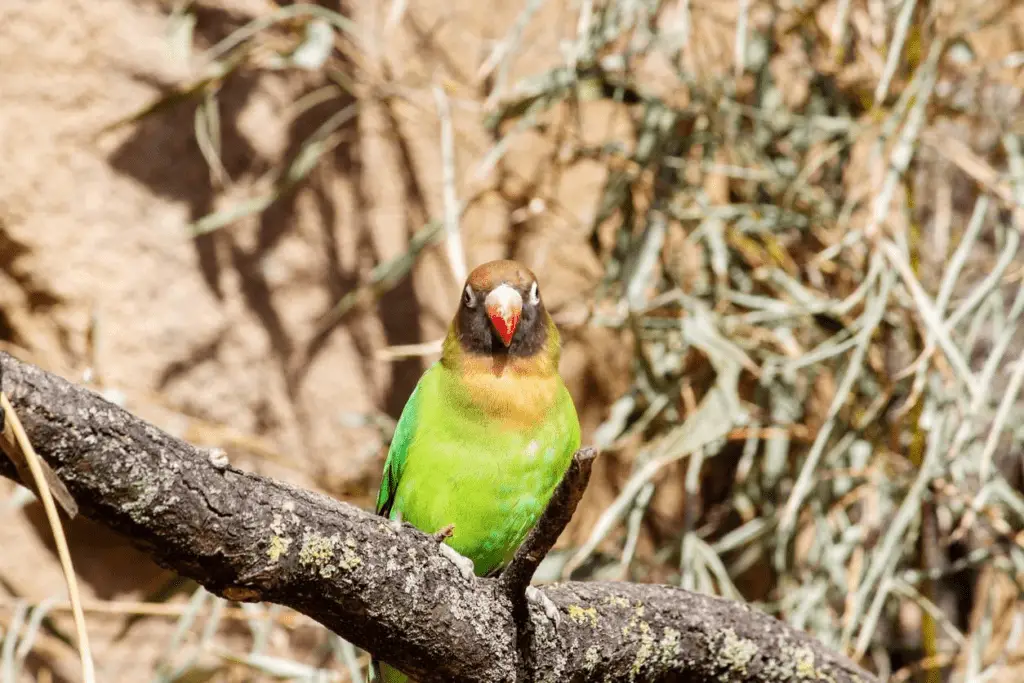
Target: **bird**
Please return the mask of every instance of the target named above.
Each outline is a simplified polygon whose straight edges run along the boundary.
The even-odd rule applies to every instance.
[[[394,522],[406,522],[424,532],[444,537],[441,548],[467,576],[494,577],[508,564],[531,529],[535,526],[580,446],[580,425],[574,402],[558,370],[562,344],[557,327],[545,307],[535,274],[515,260],[494,260],[478,266],[469,273],[443,343],[441,357],[422,374],[401,413],[386,457],[375,512]],[[386,683],[415,683],[403,673],[376,658],[371,665],[372,679]],[[544,601],[549,616],[554,604]],[[534,589],[530,596],[543,599]]]

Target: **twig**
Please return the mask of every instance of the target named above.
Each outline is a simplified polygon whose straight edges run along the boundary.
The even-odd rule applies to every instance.
[[[1015,227],[1006,231],[1006,240],[996,263],[990,267],[989,271],[981,282],[973,288],[971,292],[956,308],[945,323],[945,327],[951,331],[965,318],[1002,283],[1004,273],[1014,261],[1021,240],[1020,233]]]
[[[502,590],[514,605],[525,605],[525,592],[538,566],[554,545],[571,518],[586,489],[597,450],[591,447],[585,447],[576,452],[569,467],[553,494],[543,514],[500,576]]]
[[[909,264],[897,246],[888,239],[882,239],[880,247],[881,251],[900,276],[911,295],[924,324],[945,354],[951,365],[973,398],[979,395],[980,389],[974,375],[960,351],[950,336],[945,324],[939,315],[933,303],[915,276]]]
[[[122,617],[131,616],[178,618],[188,609],[188,605],[151,602],[84,600],[80,604],[84,613]],[[289,626],[307,618],[295,612],[286,612],[275,616],[265,614],[257,617],[260,621],[269,620]],[[243,621],[252,620],[254,616],[241,607],[227,607],[221,615],[224,619]],[[69,601],[56,601],[45,605],[48,612],[69,612],[74,610],[74,605]],[[12,610],[18,605],[13,601],[0,601],[0,610]],[[44,603],[28,605],[31,608],[42,608]]]
[[[461,209],[456,189],[455,152],[453,124],[450,105],[447,96],[442,88],[435,86],[433,90],[441,126],[440,130],[443,176],[443,194],[445,237],[447,255],[450,267],[457,286],[461,287],[465,281],[468,273],[465,254],[459,228]]]
[[[977,200],[964,233],[945,270],[935,302],[936,314],[943,316],[961,271],[980,233],[989,206],[989,195],[982,194]],[[907,412],[918,400],[923,390],[930,359],[935,349],[934,336],[929,327],[925,340],[924,348],[912,364],[895,375],[894,379],[900,380],[911,372],[916,374],[910,393],[904,403],[894,414],[897,418]],[[945,329],[952,331],[951,317],[945,324]]]
[[[570,51],[568,65],[569,72],[575,74],[581,61],[587,61],[593,58],[593,50],[590,40],[591,26],[593,15],[594,0],[582,0],[577,23],[577,38],[576,43]]]
[[[14,464],[18,470],[23,484],[39,498],[41,498],[37,484],[28,463],[28,458],[20,445],[12,428],[11,420],[5,420],[5,409],[0,405],[0,452],[4,453]],[[39,461],[45,483],[54,498],[71,520],[78,515],[77,505],[67,489],[49,466],[45,462]]]
[[[680,557],[680,585],[689,588],[687,581],[692,580],[692,571],[694,560],[695,543],[696,537],[692,531],[699,513],[700,487],[700,475],[705,459],[706,448],[700,448],[693,453],[688,461],[684,479],[685,502]]]
[[[476,75],[477,82],[481,83],[492,75],[494,68],[498,68],[498,74],[494,80],[494,84],[486,105],[488,109],[493,108],[501,95],[507,75],[510,56],[518,51],[523,32],[534,14],[539,10],[545,0],[527,0],[526,6],[520,14],[508,35],[495,46],[488,58],[481,66]]]
[[[930,599],[923,595],[917,588],[897,577],[893,577],[890,591],[900,593],[917,603],[923,611],[927,612],[943,629],[952,640],[960,647],[966,646],[966,640],[962,632],[950,620],[943,612],[941,608]]]
[[[205,52],[203,56],[207,64],[214,64],[230,51],[266,29],[276,24],[305,15],[322,19],[328,22],[338,29],[345,32],[349,38],[359,46],[363,46],[367,43],[364,34],[353,21],[339,13],[311,3],[295,3],[297,4],[279,8],[267,15],[254,19],[247,24],[237,29]]]
[[[876,88],[874,95],[875,106],[880,106],[887,94],[892,77],[899,63],[914,7],[916,6],[916,0],[904,0],[895,28],[893,38],[890,44],[882,76]]]
[[[57,509],[40,460],[32,446],[17,414],[11,405],[5,393],[0,390],[0,407],[3,411],[6,424],[4,430],[9,425],[25,458],[53,535],[58,555],[67,586],[69,598],[72,605],[73,617],[78,637],[83,679],[86,683],[95,683],[95,672],[76,578],[69,550]]]
[[[911,101],[908,94],[912,86],[917,90],[917,98],[908,112],[904,126],[889,156],[889,165],[881,188],[872,205],[872,209],[868,224],[863,228],[863,234],[870,239],[874,239],[877,228],[881,225],[887,215],[897,184],[904,175],[915,152],[915,146],[920,136],[925,119],[927,106],[934,92],[937,81],[937,66],[942,53],[941,44],[932,45],[927,61],[917,72],[910,86],[904,94],[908,107]],[[897,119],[894,113],[886,124],[896,125]]]
[[[402,20],[408,7],[408,0],[392,0],[385,24],[385,35],[390,34],[398,25]]]
[[[944,443],[945,413],[936,411],[935,420],[929,431],[931,436],[925,458],[921,465],[916,478],[900,505],[878,550],[874,555],[865,577],[858,588],[853,607],[847,616],[847,622],[843,630],[843,643],[848,644],[857,628],[860,614],[869,596],[874,594],[874,598],[856,644],[856,651],[860,656],[866,651],[870,637],[874,634],[876,622],[889,590],[900,554],[897,548],[906,541],[906,531],[916,515],[920,514],[922,500],[928,484],[935,476],[941,453],[940,444]]]
[[[627,521],[627,534],[620,562],[620,575],[624,580],[628,579],[630,567],[636,550],[640,535],[642,521],[655,491],[656,485],[652,482],[648,482],[637,496]]]
[[[831,29],[831,37],[834,44],[834,53],[837,59],[842,53],[842,44],[845,39],[845,34],[848,21],[850,8],[851,4],[850,0],[839,0],[836,8],[834,20]]]
[[[936,308],[940,314],[944,314],[962,270],[979,236],[988,212],[990,198],[988,194],[982,194],[976,201],[965,230],[945,270],[936,299]]]
[[[779,528],[780,538],[788,539],[795,529],[798,511],[811,488],[817,468],[840,411],[849,396],[858,377],[864,368],[864,362],[871,339],[885,312],[893,279],[891,271],[883,271],[877,295],[868,305],[863,317],[862,327],[856,337],[858,343],[849,361],[847,369],[830,405],[826,421],[820,428],[811,449],[806,458],[788,501],[780,513]],[[780,543],[778,547],[779,559],[786,551],[787,543]]]
[[[443,346],[443,338],[439,338],[431,341],[412,344],[396,345],[385,347],[378,351],[375,355],[378,360],[387,361],[396,361],[408,358],[427,356],[441,353]]]
[[[734,76],[737,78],[741,76],[745,70],[747,46],[748,18],[749,14],[749,0],[740,0],[736,28],[734,63]]]
[[[984,484],[988,482],[991,474],[993,456],[1010,414],[1011,409],[1018,405],[1017,398],[1024,383],[1024,350],[1015,361],[1013,371],[997,410],[980,458],[979,475],[980,482]],[[980,509],[983,496],[977,496],[975,507]]]

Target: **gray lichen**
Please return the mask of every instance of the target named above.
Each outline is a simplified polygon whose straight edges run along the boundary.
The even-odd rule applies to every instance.
[[[271,538],[270,545],[267,554],[271,563],[277,563],[282,556],[286,555],[292,543],[292,539],[276,535]]]
[[[666,663],[677,660],[681,653],[681,649],[680,645],[681,639],[681,634],[678,630],[668,627],[664,629],[663,636],[659,644],[659,649],[662,660]]]
[[[748,639],[739,637],[733,629],[727,628],[722,631],[723,636],[716,655],[716,665],[727,673],[743,675],[747,674],[747,666],[756,655],[759,649],[757,644]]]
[[[355,551],[356,544],[353,539],[347,538],[343,543],[337,533],[329,537],[314,532],[305,535],[299,554],[299,561],[304,566],[313,566],[324,579],[331,578],[339,569],[352,570],[361,564],[362,560]],[[335,565],[335,554],[340,549],[341,557]]]
[[[636,653],[631,667],[629,680],[634,681],[646,665],[650,663],[655,654],[655,640],[651,632],[649,624],[645,622],[639,622],[636,627],[639,633],[640,643]]]
[[[825,672],[818,669],[814,651],[808,646],[782,646],[777,656],[773,656],[763,669],[764,677],[769,680],[784,680],[835,681],[834,677]]]
[[[268,557],[271,563],[277,563],[283,556],[287,554],[292,544],[293,539],[286,535],[284,520],[280,513],[275,513],[270,527],[274,534],[270,541],[270,546],[267,552]]]
[[[351,537],[347,537],[341,549],[342,553],[342,557],[339,563],[340,568],[350,571],[359,566],[363,561],[355,551],[356,543]]]
[[[574,604],[568,606],[568,614],[573,621],[583,624],[589,622],[591,626],[596,627],[598,623],[598,614],[596,609],[592,607],[586,608]]]

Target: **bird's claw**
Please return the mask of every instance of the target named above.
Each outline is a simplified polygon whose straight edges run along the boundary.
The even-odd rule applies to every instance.
[[[462,575],[467,581],[472,580],[475,576],[473,561],[459,553],[459,552],[447,544],[443,542],[439,544],[440,552],[456,565]]]
[[[543,610],[548,619],[558,624],[560,618],[560,614],[557,606],[542,590],[530,584],[526,589],[526,596],[528,601],[538,603]]]
[[[452,536],[455,528],[455,524],[450,524],[434,533],[432,537],[438,544],[443,543],[444,540]]]
[[[207,450],[207,454],[210,462],[217,470],[223,470],[227,468],[230,463],[226,451],[221,448],[212,448]]]

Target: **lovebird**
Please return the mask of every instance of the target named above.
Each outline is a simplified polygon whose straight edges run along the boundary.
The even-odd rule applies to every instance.
[[[431,535],[453,525],[442,549],[469,575],[486,576],[495,576],[506,566],[541,515],[580,445],[580,425],[574,403],[558,371],[561,345],[559,331],[544,306],[536,277],[529,269],[513,260],[497,260],[478,266],[469,274],[443,344],[442,357],[425,371],[401,412],[385,464],[376,505],[376,514],[408,523]],[[406,675],[382,662],[372,662],[373,680],[389,683],[413,683]]]

